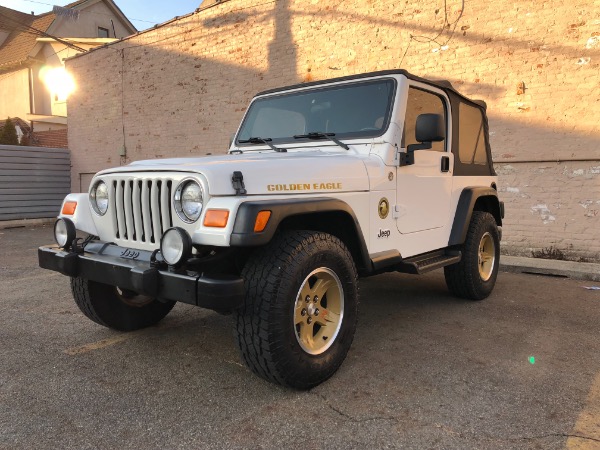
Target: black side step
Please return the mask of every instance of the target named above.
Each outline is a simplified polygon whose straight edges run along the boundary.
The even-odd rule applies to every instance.
[[[439,250],[404,259],[401,263],[397,265],[397,271],[412,274],[421,274],[449,265],[457,263],[461,260],[462,255],[460,251],[456,250]]]

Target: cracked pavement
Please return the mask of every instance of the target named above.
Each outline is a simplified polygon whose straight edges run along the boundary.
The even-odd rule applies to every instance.
[[[179,303],[160,325],[125,335],[96,325],[81,315],[70,295],[67,277],[37,268],[37,246],[52,242],[52,226],[0,230],[0,449],[195,448],[334,448],[534,449],[600,449],[600,291],[588,291],[581,286],[595,283],[532,275],[501,273],[491,298],[475,303],[455,299],[447,293],[441,270],[420,277],[388,273],[361,281],[361,305],[358,331],[346,362],[331,380],[308,392],[289,391],[259,379],[243,366],[234,346],[232,318]]]

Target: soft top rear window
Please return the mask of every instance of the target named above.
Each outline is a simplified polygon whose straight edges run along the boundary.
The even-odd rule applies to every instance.
[[[459,110],[459,116],[460,120],[459,125],[459,158],[462,163],[471,164],[487,164],[487,158],[483,116],[481,109],[467,104],[460,101]]]

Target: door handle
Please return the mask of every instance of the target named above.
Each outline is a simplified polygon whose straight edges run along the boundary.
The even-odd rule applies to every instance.
[[[447,156],[442,156],[441,161],[441,172],[449,172],[450,166],[450,158]]]

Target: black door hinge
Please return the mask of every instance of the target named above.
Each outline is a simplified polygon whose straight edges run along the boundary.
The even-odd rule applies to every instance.
[[[415,163],[414,156],[414,151],[412,152],[408,152],[408,150],[405,154],[405,152],[401,152],[400,155],[400,166],[403,166],[412,165]]]
[[[236,195],[244,195],[247,193],[243,179],[243,175],[241,171],[234,171],[233,174],[232,179],[232,183],[233,187],[236,192]]]

